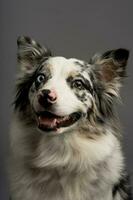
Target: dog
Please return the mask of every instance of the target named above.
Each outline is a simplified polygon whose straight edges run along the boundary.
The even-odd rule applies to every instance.
[[[53,56],[50,50],[42,46],[34,40],[28,37],[20,36],[17,41],[18,47],[17,57],[18,65],[18,74],[16,84],[16,92],[10,134],[10,185],[11,199],[14,200],[131,200],[132,198],[128,173],[127,175],[121,143],[121,132],[117,115],[115,109],[116,102],[120,101],[120,89],[123,83],[123,80],[126,75],[126,67],[129,55],[129,51],[123,48],[108,51],[102,54],[96,54],[87,62],[74,58],[69,58]]]

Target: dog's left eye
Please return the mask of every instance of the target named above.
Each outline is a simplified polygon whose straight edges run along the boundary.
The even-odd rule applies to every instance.
[[[74,80],[72,84],[73,87],[76,88],[80,89],[80,90],[84,88],[84,82],[83,84],[82,80]]]

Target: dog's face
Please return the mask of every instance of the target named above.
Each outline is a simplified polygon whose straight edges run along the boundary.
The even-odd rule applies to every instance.
[[[27,121],[27,117],[34,119],[35,126],[39,128],[43,132],[48,132],[56,134],[73,130],[86,121],[88,124],[94,122],[99,123],[103,123],[105,117],[110,117],[112,113],[114,99],[119,96],[119,88],[121,84],[121,79],[125,74],[125,67],[128,57],[128,51],[124,49],[121,49],[109,51],[102,55],[96,56],[88,63],[83,61],[72,58],[70,60],[63,57],[53,57],[50,52],[31,39],[26,37],[20,37],[18,40],[18,62],[21,69],[20,76],[17,86],[18,90],[15,103],[15,107],[24,115]]]
[[[66,131],[66,129],[71,128],[83,117],[87,115],[88,110],[92,108],[93,94],[93,86],[92,82],[90,78],[89,70],[86,71],[86,67],[89,68],[89,65],[85,67],[84,63],[75,59],[68,59],[61,57],[51,57],[41,64],[38,69],[36,73],[35,79],[30,89],[29,93],[29,97],[30,103],[37,114],[38,123],[40,128],[45,131],[52,130],[59,132]],[[91,69],[90,72],[91,74]]]

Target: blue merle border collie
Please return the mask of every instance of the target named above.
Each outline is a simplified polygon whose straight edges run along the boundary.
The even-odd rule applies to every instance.
[[[10,137],[11,141],[10,170],[10,187],[12,200],[131,200],[131,189],[129,183],[129,179],[125,169],[124,159],[121,148],[121,137],[118,119],[115,110],[115,102],[120,99],[119,93],[125,73],[126,66],[129,55],[129,51],[125,49],[119,49],[108,51],[103,54],[97,54],[88,62],[72,58],[56,57],[51,54],[51,51],[45,48],[31,38],[22,36],[18,38],[18,64],[19,70],[16,85],[16,95],[14,103],[14,112],[11,126]]]

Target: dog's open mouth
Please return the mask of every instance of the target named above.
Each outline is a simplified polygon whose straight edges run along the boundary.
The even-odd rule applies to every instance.
[[[79,120],[81,116],[81,113],[79,112],[75,112],[69,115],[65,116],[58,116],[52,113],[47,111],[42,111],[44,112],[37,113],[37,116],[38,128],[44,131],[55,131],[60,128],[62,127],[66,127],[70,126]]]

